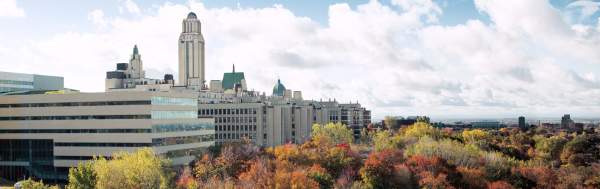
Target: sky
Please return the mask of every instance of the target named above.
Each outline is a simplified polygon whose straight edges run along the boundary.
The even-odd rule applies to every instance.
[[[588,0],[425,0],[339,1],[335,0],[307,1],[274,0],[251,1],[218,0],[210,1],[111,0],[101,1],[58,0],[53,1],[19,0],[0,0],[0,71],[64,76],[66,87],[88,92],[100,92],[104,90],[105,72],[115,70],[115,63],[128,61],[134,45],[138,44],[147,76],[160,79],[164,73],[177,74],[177,42],[181,29],[181,22],[190,11],[195,11],[202,23],[202,30],[206,43],[206,80],[221,79],[223,72],[229,72],[234,63],[237,71],[244,71],[250,89],[270,93],[278,78],[289,89],[302,91],[305,99],[359,103],[372,110],[374,119],[380,119],[387,115],[427,115],[433,118],[501,118],[523,116],[534,117],[558,117],[569,112],[574,117],[600,117],[600,2]]]

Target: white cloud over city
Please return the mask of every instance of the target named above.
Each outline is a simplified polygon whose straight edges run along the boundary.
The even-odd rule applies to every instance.
[[[17,4],[16,0],[0,0],[0,18],[5,17],[24,17],[26,16],[25,11],[21,8],[17,6]]]
[[[580,3],[572,5],[568,12],[557,10],[544,0],[474,0],[478,11],[490,17],[490,23],[474,19],[458,25],[445,26],[438,23],[438,18],[444,15],[443,6],[428,0],[409,1],[395,0],[388,4],[375,1],[353,7],[346,4],[329,5],[327,23],[318,23],[310,18],[297,16],[289,9],[280,5],[264,8],[206,8],[202,3],[193,1],[185,4],[164,3],[148,9],[138,7],[133,0],[121,1],[120,15],[107,16],[101,8],[84,15],[94,27],[94,31],[73,31],[56,34],[40,41],[27,41],[17,46],[0,45],[0,56],[3,61],[17,64],[0,64],[0,70],[65,76],[66,87],[90,91],[103,91],[105,72],[114,69],[115,63],[128,61],[134,43],[139,46],[147,75],[158,77],[165,73],[174,73],[177,69],[177,41],[181,28],[181,21],[189,11],[195,11],[202,23],[202,29],[206,42],[206,59],[207,79],[221,79],[223,72],[230,71],[233,63],[237,70],[245,72],[249,88],[269,93],[279,76],[287,88],[303,91],[305,98],[359,102],[373,111],[375,117],[380,118],[387,114],[407,115],[424,114],[441,117],[448,116],[474,117],[478,116],[557,115],[565,112],[588,117],[600,114],[600,82],[597,69],[600,62],[600,24],[584,25],[570,21],[573,11],[581,11],[579,15],[589,16],[599,10],[597,4]],[[8,14],[20,16],[26,14],[11,0],[0,2],[0,18],[5,14],[4,9],[18,10]],[[3,4],[15,7],[7,9]]]

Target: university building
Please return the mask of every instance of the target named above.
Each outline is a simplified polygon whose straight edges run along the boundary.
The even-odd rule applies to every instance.
[[[68,173],[68,168],[76,166],[78,162],[91,159],[95,156],[110,157],[112,153],[119,151],[132,151],[144,147],[151,147],[159,155],[170,158],[174,165],[188,164],[195,156],[214,144],[214,123],[212,118],[197,118],[197,95],[192,93],[158,92],[113,92],[107,93],[36,94],[30,95],[10,95],[0,96],[0,157],[0,177],[15,180],[33,177],[49,180],[65,180]]]

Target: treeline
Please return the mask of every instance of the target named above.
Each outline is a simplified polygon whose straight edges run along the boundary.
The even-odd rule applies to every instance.
[[[100,159],[88,162],[70,170],[68,188],[179,188],[184,189],[207,188],[368,188],[488,188],[492,189],[527,188],[555,188],[559,189],[600,188],[600,135],[592,131],[578,133],[556,132],[539,128],[526,130],[514,129],[453,131],[449,129],[437,129],[424,122],[419,122],[414,125],[396,130],[371,131],[364,129],[360,141],[353,141],[352,131],[340,124],[314,125],[311,140],[303,144],[290,144],[269,148],[261,148],[247,142],[225,145],[217,151],[198,158],[189,168],[177,172],[168,166],[168,160],[154,156],[150,149],[144,149],[133,154],[119,153],[110,160]]]

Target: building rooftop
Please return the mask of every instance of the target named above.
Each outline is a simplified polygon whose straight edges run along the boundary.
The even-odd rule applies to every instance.
[[[278,79],[276,84],[273,89],[273,96],[284,96],[286,90],[285,86],[281,83],[280,79]]]
[[[232,72],[228,73],[224,73],[222,82],[222,86],[224,90],[230,89],[234,89],[235,85],[237,84],[241,84],[243,79],[244,81],[245,79],[244,72],[236,72],[235,69],[235,65],[233,65],[233,69]]]

